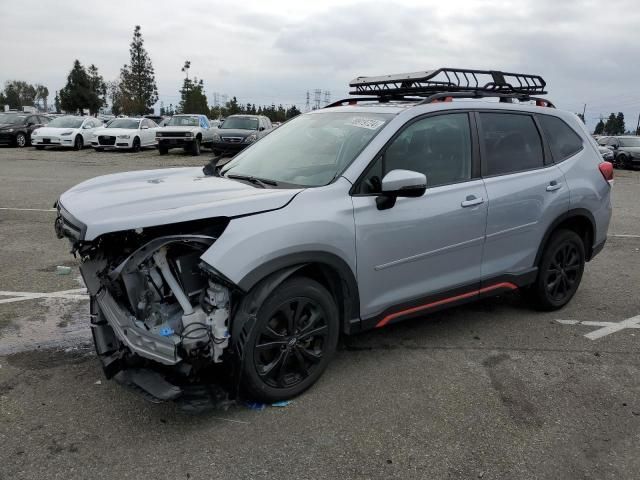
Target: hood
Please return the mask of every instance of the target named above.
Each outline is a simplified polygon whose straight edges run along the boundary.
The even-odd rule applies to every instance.
[[[227,129],[221,128],[223,129],[217,129],[216,133],[222,137],[245,137],[252,134],[257,134],[258,132],[257,130],[239,129]]]
[[[38,127],[36,132],[38,136],[48,136],[46,135],[57,136],[63,133],[69,131],[74,132],[78,130],[77,128],[68,127],[64,128],[58,127]]]
[[[99,136],[111,136],[124,135],[129,134],[129,135],[137,133],[138,131],[137,129],[117,128],[99,128],[93,132],[94,135]]]
[[[199,128],[199,126],[173,126],[167,125],[158,129],[158,132],[170,132],[174,131],[181,132],[187,132],[192,131]]]
[[[230,217],[255,213],[284,207],[301,189],[263,189],[240,181],[219,177],[205,176],[201,167],[188,167],[120,173],[98,177],[79,184],[61,195],[60,203],[69,213],[86,226],[85,240],[92,240],[105,233],[215,217]]]
[[[16,128],[23,127],[24,125],[24,123],[0,123],[0,129],[11,128]]]
[[[634,147],[636,146],[631,147],[621,146],[618,149],[618,151],[623,151],[627,152],[640,153],[640,147]]]

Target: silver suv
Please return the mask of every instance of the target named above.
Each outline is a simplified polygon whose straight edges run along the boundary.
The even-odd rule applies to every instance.
[[[178,399],[193,385],[224,381],[255,399],[275,402],[301,393],[317,380],[335,353],[338,338],[481,298],[521,289],[541,309],[558,309],[570,301],[579,286],[585,264],[604,247],[611,213],[612,164],[603,161],[593,140],[575,115],[554,109],[549,102],[531,95],[544,92],[544,81],[539,76],[442,69],[418,74],[355,79],[352,83],[358,96],[297,117],[238,154],[224,169],[178,168],[115,174],[88,180],[60,195],[55,231],[69,239],[82,260],[81,271],[90,294],[92,333],[106,376],[136,387],[154,400]],[[465,96],[476,100],[451,101]]]

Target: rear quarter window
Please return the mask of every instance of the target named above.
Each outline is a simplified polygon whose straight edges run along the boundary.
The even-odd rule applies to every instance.
[[[556,117],[547,115],[539,115],[537,118],[542,128],[546,140],[549,146],[553,158],[556,163],[560,162],[572,156],[583,149],[583,140],[577,133],[562,120]]]

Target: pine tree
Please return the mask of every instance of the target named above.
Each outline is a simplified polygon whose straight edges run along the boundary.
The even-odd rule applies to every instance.
[[[59,93],[61,109],[70,112],[77,112],[87,108],[93,114],[98,113],[99,108],[104,105],[104,99],[105,91],[104,82],[98,72],[98,68],[92,65],[89,73],[76,58],[72,69],[68,76],[66,86]]]
[[[615,134],[620,135],[624,134],[626,129],[625,126],[624,115],[622,112],[618,112],[618,113],[615,119],[616,130]]]
[[[616,135],[617,129],[617,124],[616,117],[614,113],[611,113],[607,120],[605,124],[604,129],[605,134],[610,135]]]
[[[206,97],[204,93],[204,89],[203,80],[198,80],[195,76],[193,80],[186,77],[183,83],[183,87],[181,90],[181,98],[180,109],[181,113],[192,114],[208,114],[209,110]]]
[[[602,119],[602,117],[597,124],[595,128],[594,133],[596,135],[601,135],[603,134],[605,129],[605,125]]]
[[[134,30],[133,39],[130,45],[130,64],[125,66],[121,69],[120,90],[121,90],[120,109],[127,114],[144,114],[150,112],[158,99],[157,87],[155,81],[155,77],[153,65],[145,48],[140,26],[136,25]]]

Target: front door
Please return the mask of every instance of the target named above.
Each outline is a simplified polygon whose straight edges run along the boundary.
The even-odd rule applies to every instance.
[[[357,268],[362,320],[381,326],[404,316],[404,312],[415,313],[431,303],[440,294],[445,301],[465,292],[477,291],[480,282],[482,253],[487,213],[486,191],[479,173],[468,112],[455,112],[422,117],[407,124],[386,147],[355,187],[353,198],[356,233]],[[386,210],[379,210],[375,202],[384,175],[395,168],[423,172],[427,178],[426,194],[418,198],[398,198],[394,206]]]

